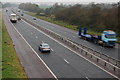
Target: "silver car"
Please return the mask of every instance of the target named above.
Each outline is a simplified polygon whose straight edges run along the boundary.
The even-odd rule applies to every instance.
[[[42,52],[50,52],[50,50],[51,50],[49,45],[46,43],[44,43],[42,42],[39,47],[39,50]]]

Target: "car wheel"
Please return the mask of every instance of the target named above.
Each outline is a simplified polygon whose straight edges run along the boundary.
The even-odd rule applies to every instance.
[[[52,51],[47,51],[50,53]]]
[[[39,49],[41,52],[40,46]]]
[[[106,45],[107,44],[103,43],[103,47],[106,47]]]

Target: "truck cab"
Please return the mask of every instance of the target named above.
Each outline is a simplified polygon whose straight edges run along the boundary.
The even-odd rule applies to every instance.
[[[10,20],[12,23],[16,23],[17,22],[17,18],[16,14],[11,14],[10,16]]]
[[[117,40],[116,37],[116,33],[113,31],[109,30],[107,31],[103,31],[102,36],[101,34],[101,39],[103,42],[104,47],[105,46],[109,46],[114,47]]]

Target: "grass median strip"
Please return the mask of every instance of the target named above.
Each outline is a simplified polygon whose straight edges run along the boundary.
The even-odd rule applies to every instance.
[[[10,37],[8,34],[8,33],[4,24],[3,22],[2,25],[2,78],[27,78],[23,69],[17,56],[16,52],[14,48],[14,46]]]

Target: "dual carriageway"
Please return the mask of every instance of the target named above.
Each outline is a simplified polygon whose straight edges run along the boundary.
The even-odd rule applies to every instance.
[[[14,28],[17,32],[26,42],[34,52],[42,61],[48,70],[49,70],[50,74],[47,75],[53,74],[51,75],[56,78],[83,78],[87,79],[94,78],[116,78],[116,76],[100,68],[86,60],[80,56],[79,56],[72,50],[65,45],[56,40],[50,36],[46,34],[42,31],[36,28],[35,27],[24,20],[23,19],[12,24],[10,23],[6,23],[4,24],[8,24],[9,27]],[[25,13],[23,17],[39,25],[44,28],[46,28],[58,34],[68,38],[73,41],[79,44],[81,44],[88,47],[100,52],[108,55],[114,58],[119,59],[118,51],[120,50],[118,46],[120,45],[116,44],[118,45],[114,48],[105,48],[94,44],[80,39],[79,38],[76,31],[70,30],[66,28],[59,26],[55,24],[50,23],[40,19],[35,20],[34,21],[32,16],[26,14]],[[38,49],[38,47],[41,41],[43,41],[49,44],[52,49],[50,54],[42,54]],[[14,12],[10,9],[9,8],[7,14],[4,9],[3,13],[4,19],[4,20],[9,21],[10,19],[9,15]],[[33,71],[40,70],[39,69],[39,67],[37,67],[35,65],[29,69],[24,68],[26,69],[25,70],[28,75],[28,77],[31,77],[29,70],[30,70],[34,72],[33,73],[37,73]],[[21,13],[16,11],[16,9],[13,9],[13,11],[17,13],[19,15],[21,15]],[[27,61],[26,64],[23,65],[23,67],[29,67],[25,65],[27,65]],[[38,76],[34,76],[34,74],[32,76],[35,77],[39,77],[39,74]],[[41,71],[37,71],[38,75],[40,72]],[[27,60],[28,59],[25,57],[23,57],[27,59],[24,60]],[[23,46],[26,44],[22,44]],[[27,54],[29,52],[26,52],[26,53]],[[21,49],[23,49],[22,46]],[[36,70],[33,69],[37,68],[36,69]],[[24,50],[26,51],[28,50]],[[49,75],[48,77],[50,77]],[[8,30],[9,32],[9,29]]]

